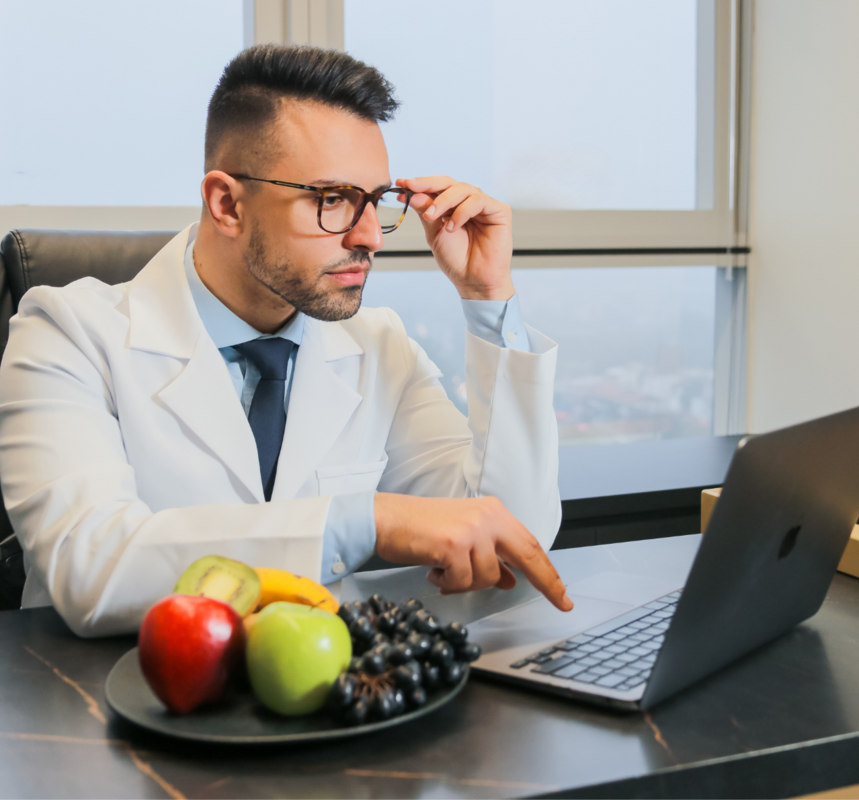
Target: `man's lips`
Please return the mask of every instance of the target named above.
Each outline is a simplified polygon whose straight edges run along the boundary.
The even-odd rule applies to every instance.
[[[362,284],[369,269],[369,265],[355,265],[342,269],[333,271],[326,273],[328,277],[340,285],[345,286],[350,286]]]

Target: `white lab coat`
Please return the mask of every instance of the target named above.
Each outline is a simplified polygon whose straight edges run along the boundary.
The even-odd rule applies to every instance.
[[[171,240],[131,282],[112,287],[88,277],[63,288],[34,287],[22,298],[0,369],[0,477],[7,510],[25,552],[24,607],[53,604],[72,629],[82,637],[134,631],[150,605],[170,593],[178,576],[194,560],[210,553],[319,578],[324,528],[331,495],[377,490],[428,496],[497,496],[548,549],[560,524],[557,429],[552,404],[557,345],[529,327],[532,353],[501,348],[467,333],[465,373],[470,415],[467,421],[446,396],[438,380],[439,372],[390,309],[363,309],[347,322],[308,320],[296,364],[287,422],[271,503],[264,502],[255,441],[222,358],[200,321],[183,269],[188,229]]]

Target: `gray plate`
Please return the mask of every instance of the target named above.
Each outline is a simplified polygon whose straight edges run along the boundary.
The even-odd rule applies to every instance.
[[[105,687],[106,700],[111,709],[126,720],[163,735],[196,741],[241,744],[293,743],[341,738],[373,732],[404,723],[430,713],[452,700],[465,685],[468,675],[467,666],[460,682],[431,694],[425,706],[392,719],[351,727],[342,726],[328,713],[324,711],[301,717],[283,717],[268,711],[258,702],[250,691],[235,693],[223,703],[196,711],[186,716],[171,715],[150,689],[140,670],[137,647],[119,659],[108,676]]]

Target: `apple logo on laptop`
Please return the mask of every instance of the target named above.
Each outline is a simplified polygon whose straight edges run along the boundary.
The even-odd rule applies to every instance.
[[[778,558],[783,559],[791,553],[796,543],[798,535],[801,529],[801,525],[797,525],[789,530],[786,534],[783,540],[779,551]]]

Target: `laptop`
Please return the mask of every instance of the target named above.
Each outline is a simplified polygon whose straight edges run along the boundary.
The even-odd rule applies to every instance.
[[[665,585],[665,581],[610,571],[589,579],[598,586],[571,585],[568,589],[577,607],[564,615],[540,597],[469,624],[470,638],[483,646],[483,656],[471,666],[477,673],[578,700],[629,710],[649,708],[793,628],[819,610],[859,515],[859,408],[742,440],[733,457],[721,493],[683,586]]]

